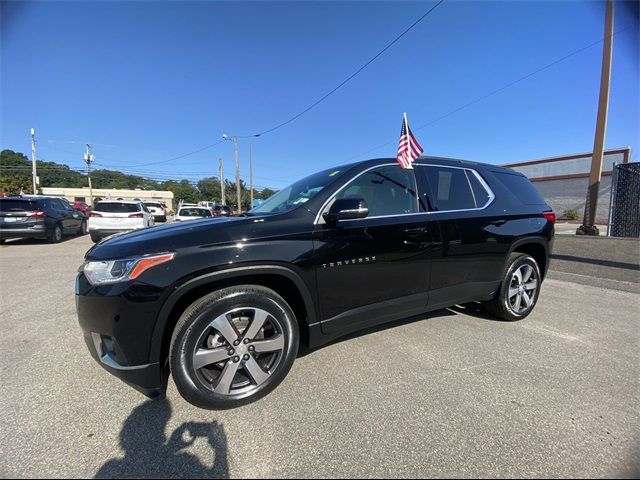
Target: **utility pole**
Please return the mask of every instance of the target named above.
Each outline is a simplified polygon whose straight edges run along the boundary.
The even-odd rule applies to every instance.
[[[36,187],[37,182],[36,161],[36,148],[35,133],[35,129],[31,127],[31,139],[32,161],[32,180],[33,194],[36,195],[37,193],[37,185]]]
[[[240,214],[242,210],[241,200],[240,179],[240,173],[238,151],[238,137],[234,135],[234,136],[229,137],[225,134],[222,135],[223,140],[228,140],[229,138],[233,141],[235,150],[236,170],[236,179],[237,201],[237,214]]]
[[[86,149],[84,157],[84,160],[87,164],[87,170],[89,189],[89,204],[92,208],[94,206],[92,190],[91,175],[90,177],[91,169],[91,163],[95,160],[95,156],[91,152],[91,145],[86,143]]]
[[[238,140],[237,136],[233,136],[232,139],[234,143],[235,148],[236,170],[236,177],[237,199],[237,214],[240,214],[242,211],[241,201],[240,180],[240,170],[239,166],[238,147]]]
[[[252,145],[250,142],[249,146],[250,152],[250,209],[253,208],[254,195],[253,186],[253,179],[252,158]]]
[[[599,102],[592,160],[589,182],[582,225],[576,231],[576,235],[588,235],[599,236],[599,231],[595,224],[598,196],[602,172],[603,157],[606,131],[611,74],[614,10],[613,0],[607,0],[605,19],[605,33],[599,97]]]
[[[221,187],[221,203],[222,205],[226,205],[225,198],[225,186],[224,171],[224,167],[222,158],[220,158],[219,161],[219,175]]]

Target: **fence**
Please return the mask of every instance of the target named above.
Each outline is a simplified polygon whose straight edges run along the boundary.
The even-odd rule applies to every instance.
[[[618,237],[631,237],[640,238],[640,162],[616,165],[613,172],[611,196],[610,226],[609,231],[611,236]]]

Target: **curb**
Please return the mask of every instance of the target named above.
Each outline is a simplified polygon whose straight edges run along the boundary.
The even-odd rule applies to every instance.
[[[640,293],[640,283],[636,283],[616,280],[572,273],[549,270],[547,278],[575,283],[591,286],[627,292],[634,293]]]

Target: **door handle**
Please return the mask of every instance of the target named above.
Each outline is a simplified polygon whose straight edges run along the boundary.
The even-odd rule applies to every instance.
[[[411,236],[417,236],[422,234],[427,233],[428,229],[425,227],[415,227],[417,228],[413,228],[405,229],[405,233]]]

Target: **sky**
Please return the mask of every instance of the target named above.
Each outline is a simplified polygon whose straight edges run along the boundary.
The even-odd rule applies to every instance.
[[[431,8],[437,1],[391,2],[213,2],[116,1],[112,2],[1,2],[0,146],[30,155],[30,128],[36,128],[37,158],[81,168],[85,143],[92,143],[96,168],[112,168],[157,179],[186,178],[193,180],[218,174],[218,158],[223,158],[226,178],[235,179],[234,145],[228,140],[192,155],[170,160],[221,141],[222,134],[243,136],[265,131],[295,116],[346,79]],[[447,0],[348,83],[295,121],[261,137],[239,139],[241,177],[249,182],[249,142],[253,152],[255,186],[280,188],[314,171],[369,158],[395,156],[404,111],[426,155],[446,156],[498,164],[590,151],[593,147],[602,57],[602,42],[604,34],[604,1],[465,1]],[[610,104],[606,148],[631,147],[634,160],[640,151],[639,32],[637,9],[617,0]],[[485,96],[580,49],[585,49],[490,96]]]

